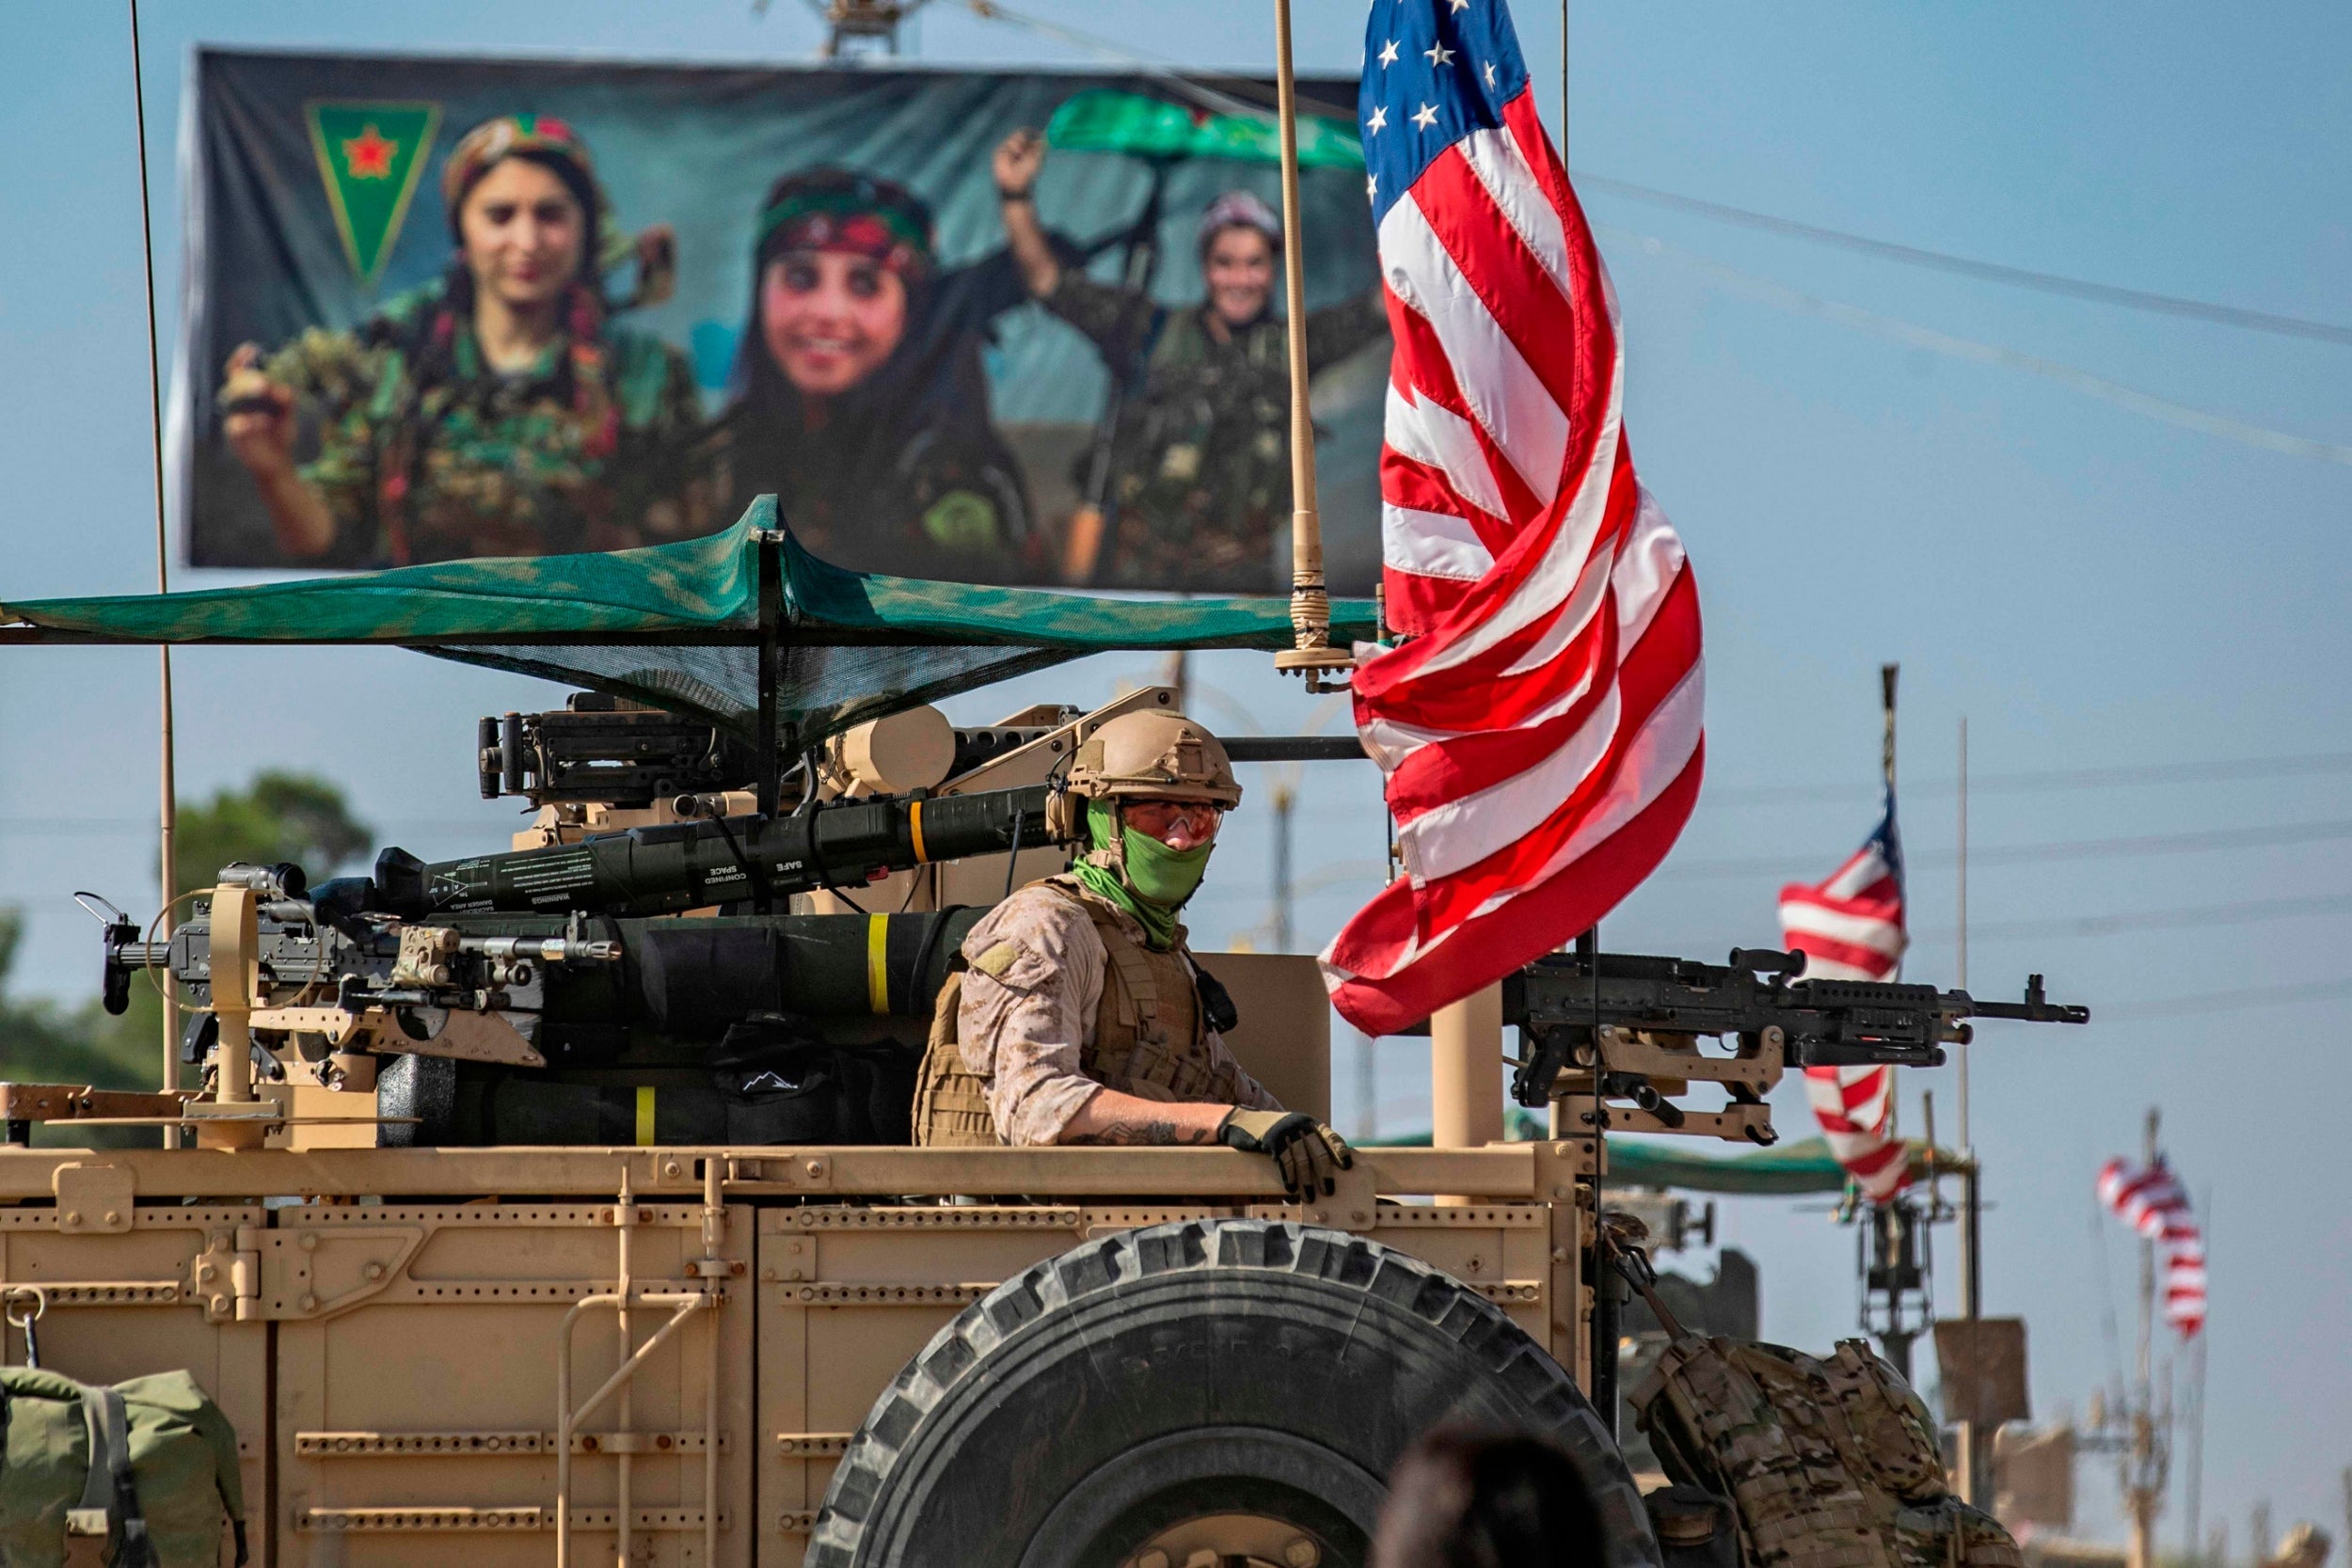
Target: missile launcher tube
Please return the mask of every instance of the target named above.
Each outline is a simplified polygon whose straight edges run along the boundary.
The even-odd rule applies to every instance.
[[[394,848],[378,859],[373,907],[415,921],[466,913],[572,911],[648,916],[835,886],[858,887],[874,875],[963,857],[1045,845],[1047,785],[921,800],[829,800],[780,817],[743,816],[635,829],[570,845],[426,863]]]

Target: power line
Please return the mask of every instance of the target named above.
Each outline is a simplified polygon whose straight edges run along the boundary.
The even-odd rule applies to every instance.
[[[1734,268],[1655,238],[1596,223],[1594,231],[1635,243],[1648,255],[1662,257],[1710,278],[1717,286],[1796,314],[1832,321],[1908,347],[1967,362],[2025,372],[2156,420],[2280,454],[2352,466],[2352,447],[2265,427],[2188,405],[2115,382],[2083,368],[1998,345],[1967,340],[1852,305],[1814,296],[1774,280]]]
[[[1971,848],[1970,866],[2133,857],[2352,839],[2352,819],[2296,824],[2199,831],[2189,832]],[[1697,861],[1677,865],[1671,860],[1657,875],[1662,878],[1722,879],[1786,873],[1814,863],[1785,854]],[[1906,856],[1909,864],[1957,864],[1957,851],[1942,850]]]
[[[2170,1017],[2324,999],[2352,994],[2352,978],[2291,986],[2253,988],[2147,1002],[2092,1007],[2092,1022],[2123,1022]]]
[[[2352,895],[2318,895],[2246,901],[2217,905],[2100,915],[1970,924],[1969,935],[1972,942],[2110,935],[2139,930],[2194,928],[2352,911]],[[1912,933],[1920,942],[1949,940],[1957,935],[1957,927],[1930,927]]]
[[[1976,794],[2016,793],[2326,774],[2352,770],[2352,751],[2263,758],[2093,768],[2038,770],[1971,777],[1970,788]],[[1708,789],[1702,797],[1710,804],[1747,805],[1818,799],[1877,800],[1881,792],[1877,784],[1783,784]],[[1947,797],[1957,786],[1949,781],[1932,780],[1904,784],[1902,792],[1907,799]]]
[[[2352,327],[2118,286],[1967,258],[1833,230],[1578,170],[1571,176],[1577,186],[1740,226],[1909,264],[2049,293],[2279,335],[2352,345]]]

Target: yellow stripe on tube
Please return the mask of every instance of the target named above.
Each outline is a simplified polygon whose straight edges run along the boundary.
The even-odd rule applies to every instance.
[[[635,1141],[638,1146],[653,1146],[656,1142],[656,1088],[649,1085],[637,1086],[635,1100]]]
[[[922,825],[922,800],[916,800],[911,804],[909,817],[912,845],[916,864],[926,863],[928,860]]]
[[[869,1010],[878,1016],[889,1013],[889,980],[887,961],[887,924],[889,917],[886,913],[871,913],[868,918],[866,949]]]

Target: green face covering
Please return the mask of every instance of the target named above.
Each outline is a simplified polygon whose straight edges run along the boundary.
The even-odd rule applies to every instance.
[[[1088,811],[1089,835],[1096,851],[1110,850],[1117,832],[1126,873],[1123,880],[1115,870],[1082,859],[1073,873],[1090,890],[1133,916],[1143,927],[1152,947],[1164,949],[1173,944],[1179,909],[1198,890],[1215,845],[1214,840],[1186,850],[1177,850],[1149,835],[1131,829],[1121,830],[1107,804],[1089,800]]]

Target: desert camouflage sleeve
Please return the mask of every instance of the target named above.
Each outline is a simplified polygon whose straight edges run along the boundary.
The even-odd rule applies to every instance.
[[[966,1068],[987,1084],[991,1110],[1001,1134],[1013,1145],[1051,1145],[1070,1119],[1103,1085],[1080,1071],[1080,1047],[1091,1031],[1101,1001],[1106,956],[1089,918],[1067,900],[1041,887],[1019,892],[986,916],[969,934],[961,949],[970,967],[963,976],[957,1034]]]

